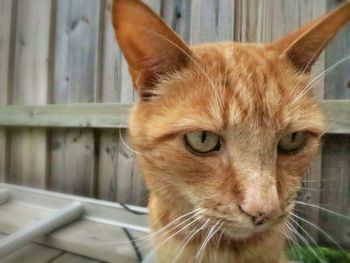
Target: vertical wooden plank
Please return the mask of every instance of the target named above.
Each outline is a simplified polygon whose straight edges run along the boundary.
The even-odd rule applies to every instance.
[[[272,29],[273,31],[272,22],[272,12],[275,8],[277,10],[277,14],[281,12],[282,8],[280,5],[282,1],[274,1],[274,2],[266,0],[236,0],[235,13],[235,40],[246,42],[266,42],[272,39]]]
[[[236,40],[252,42],[268,42],[276,40],[281,37],[307,23],[325,13],[326,5],[324,0],[320,1],[316,0],[306,1],[301,0],[295,1],[291,1],[285,0],[281,1],[257,0],[236,0],[236,21],[235,38]],[[318,204],[320,199],[320,191],[314,189],[320,189],[321,183],[321,153],[318,153],[312,163],[310,168],[303,181],[302,189],[299,194],[299,199],[305,202]],[[296,209],[301,210],[300,215],[306,219],[317,224],[319,216],[319,211],[314,209],[307,209],[299,205]],[[321,78],[314,87],[314,92],[318,99],[323,99],[323,78]],[[324,70],[324,55],[322,55],[313,69],[314,77]],[[316,241],[318,236],[318,231],[303,222],[298,222]]]
[[[321,206],[344,215],[350,216],[350,135],[345,135],[341,136],[337,135],[327,135],[324,141],[322,175],[323,173]],[[332,237],[333,239],[346,248],[350,248],[350,225],[347,221],[337,216],[332,215],[328,213],[321,213],[320,222],[320,227]],[[335,245],[330,239],[323,235],[319,235],[322,242],[335,246]]]
[[[191,1],[185,0],[164,0],[162,5],[161,12],[162,17],[172,29],[180,35],[186,42],[190,41],[191,16],[191,5],[192,5]]]
[[[112,25],[111,18],[111,14],[112,4],[113,0],[104,0],[102,8],[103,8],[102,13],[103,15],[101,23],[102,43],[101,57],[102,63],[101,76],[102,74],[101,85],[101,95],[102,93],[101,101],[106,102],[116,102],[120,101],[121,93],[120,87],[121,85],[121,67],[122,55],[116,41],[115,36],[114,29]],[[131,89],[132,94],[132,86]]]
[[[0,0],[0,105],[7,104],[8,96],[9,82],[10,64],[10,60],[11,28],[11,19],[16,19],[12,16],[13,0]],[[6,176],[7,158],[6,149],[7,151],[6,142],[6,130],[0,127],[0,182],[4,181]]]
[[[327,135],[324,144],[323,157],[324,159],[322,168],[323,176],[322,189],[325,190],[321,200],[322,206],[331,210],[350,217],[350,201],[349,197],[350,191],[350,135],[338,136],[340,135]],[[323,213],[321,219],[320,227],[326,231],[335,240],[345,247],[350,247],[350,228],[348,223],[340,218],[327,213]],[[331,245],[334,246],[334,244],[329,238],[322,236],[322,241]]]
[[[103,40],[101,58],[102,62],[101,97],[102,102],[120,102],[121,90],[120,88],[122,76],[121,71],[122,55],[116,43],[114,31],[111,21],[111,12],[112,0],[107,0],[103,2],[103,20],[101,24],[101,30],[103,30]],[[98,198],[111,201],[117,201],[117,197],[118,185],[117,181],[118,161],[118,155],[119,143],[118,130],[101,130],[100,135],[99,154],[100,156],[98,166]],[[132,94],[132,89],[130,91]]]
[[[99,192],[99,197],[107,200],[131,203],[132,189],[132,179],[131,175],[135,161],[133,153],[128,150],[122,143],[120,139],[121,130],[115,130],[111,131],[101,131],[100,145],[99,176],[98,180]],[[107,0],[104,6],[103,15],[104,13],[103,28],[104,32],[103,37],[102,66],[103,64],[102,75],[102,102],[133,102],[136,97],[133,90],[127,67],[127,63],[121,54],[116,42],[113,27],[111,23],[111,10],[112,0]]]
[[[325,80],[326,83],[325,96],[326,99],[350,99],[350,58],[342,63],[333,70],[326,75]],[[332,41],[326,53],[326,67],[328,68],[332,66],[341,60],[350,55],[350,27],[348,23],[347,26],[340,32],[336,36]],[[327,0],[327,9],[331,10],[340,4],[341,1],[333,0]]]
[[[98,58],[99,50],[100,1],[88,0],[65,0],[61,1],[57,1],[57,13],[55,41],[56,46],[55,55],[55,64],[53,98],[54,103],[95,102],[99,100],[99,95],[98,91],[100,67]],[[90,196],[94,194],[95,172],[95,147],[94,134],[91,129],[64,129],[52,132],[51,149],[51,175],[50,188],[55,190],[82,195]]]
[[[322,180],[322,188],[321,205],[332,210],[350,217],[350,135],[327,135],[325,139],[323,150]],[[325,99],[350,99],[350,60],[346,60],[325,76]],[[333,239],[345,247],[350,247],[350,230],[349,223],[340,218],[326,213],[322,213],[320,219],[320,227],[333,237]],[[342,31],[338,33],[330,45],[326,52],[326,68],[330,67],[350,54],[350,27],[346,26]],[[341,1],[331,0],[327,0],[327,11],[331,10],[340,4]],[[334,243],[328,238],[320,234],[321,241],[334,246]]]
[[[12,104],[43,104],[47,103],[47,99],[49,72],[48,66],[49,54],[50,33],[51,1],[43,0],[31,0],[27,1],[19,1],[17,8],[17,20],[15,46],[15,53],[12,94]],[[37,129],[15,129],[11,131],[10,167],[9,171],[11,181],[29,186],[44,188],[46,183],[47,162],[46,156],[47,152],[46,135],[46,131],[42,129]]]
[[[233,39],[234,25],[234,1],[230,0],[222,0],[218,1],[206,0],[192,0],[191,28],[191,32],[190,39],[191,44],[196,44],[205,42],[224,41],[231,40]]]

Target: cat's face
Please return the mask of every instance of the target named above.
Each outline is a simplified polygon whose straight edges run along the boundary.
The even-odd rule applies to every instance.
[[[312,96],[308,93],[298,99],[297,95],[304,91],[308,78],[295,72],[291,64],[278,56],[276,52],[264,46],[227,43],[221,44],[204,45],[192,48],[196,61],[159,83],[154,96],[136,106],[131,119],[130,133],[135,146],[150,190],[157,194],[157,190],[166,188],[158,194],[177,198],[181,204],[185,203],[193,209],[205,208],[203,221],[210,217],[213,223],[223,219],[225,228],[234,238],[245,238],[278,222],[284,217],[291,207],[289,202],[297,190],[300,181],[310,163],[319,143],[319,138],[323,131],[323,116]]]
[[[128,62],[134,86],[142,99],[133,110],[130,122],[130,133],[144,175],[152,196],[158,198],[166,210],[179,211],[177,215],[202,208],[202,220],[210,220],[210,224],[222,223],[226,233],[237,239],[247,238],[283,221],[291,208],[291,201],[317,149],[324,127],[323,116],[310,91],[312,87],[309,77],[311,67],[326,45],[340,28],[350,17],[350,3],[274,43],[264,45],[255,44],[220,43],[189,47],[155,14],[139,0],[115,0],[112,11],[117,40]]]

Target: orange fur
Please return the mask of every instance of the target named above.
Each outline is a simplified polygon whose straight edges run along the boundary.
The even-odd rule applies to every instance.
[[[113,8],[113,19],[117,38],[128,61],[135,87],[142,99],[133,109],[130,121],[130,136],[138,155],[138,159],[150,192],[149,209],[153,231],[160,229],[179,217],[198,208],[205,209],[196,223],[179,232],[181,226],[173,226],[168,233],[154,239],[158,262],[167,262],[175,258],[180,262],[192,262],[212,226],[222,221],[222,232],[216,233],[208,243],[201,257],[197,259],[201,262],[265,262],[271,263],[284,261],[283,253],[284,239],[282,232],[293,205],[293,197],[320,143],[320,137],[324,131],[324,117],[310,91],[305,89],[310,81],[309,68],[329,40],[350,17],[350,3],[330,14],[275,43],[265,45],[226,42],[189,47],[147,7],[137,0],[115,0]],[[207,131],[220,135],[224,142],[222,150],[206,156],[199,156],[189,152],[184,143],[184,135],[191,131]],[[299,151],[292,154],[282,154],[277,151],[277,144],[281,134],[291,133],[304,130],[307,135],[306,145]],[[266,224],[254,225],[249,217],[242,212],[242,207],[255,211],[270,211]],[[206,221],[208,225],[185,244],[186,239]],[[181,255],[177,254],[184,243]],[[332,20],[336,15],[337,21],[332,24]]]

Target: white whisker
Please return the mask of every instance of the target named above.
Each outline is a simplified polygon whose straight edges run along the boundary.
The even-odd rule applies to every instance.
[[[324,263],[320,258],[319,256],[311,246],[307,240],[291,225],[290,226],[291,228],[294,233],[300,238],[307,248],[309,248],[313,255],[322,263]]]
[[[292,230],[290,225],[288,221],[286,225],[287,229],[288,233],[289,233],[288,235],[288,239],[290,239],[294,245],[295,247],[295,249],[293,251],[294,254],[298,254],[296,255],[300,261],[301,260],[302,260],[301,254],[299,248],[300,250],[300,246],[297,240],[297,239],[294,234],[293,230]]]
[[[180,251],[177,254],[177,255],[172,262],[175,263],[177,259],[182,253],[186,246],[195,235],[205,228],[209,221],[209,218],[199,229],[195,230],[194,231],[189,237],[189,238],[185,240],[184,244],[180,247]]]
[[[330,240],[346,255],[349,259],[350,257],[347,253],[333,238],[327,233],[319,227],[311,222],[292,213],[291,215],[304,222],[312,226],[318,230]]]
[[[133,239],[134,242],[143,242],[151,240],[153,238],[157,237],[157,235],[163,235],[171,231],[173,230],[168,228],[175,225],[177,222],[190,215],[193,214],[193,215],[175,226],[178,227],[182,225],[195,217],[206,209],[198,208],[177,218],[158,230],[147,235],[139,238]],[[90,241],[92,242],[81,240],[75,240],[69,239],[69,242],[74,242],[88,244],[100,245],[115,244],[129,244],[131,240],[121,241]]]
[[[140,155],[141,153],[131,148],[124,140],[121,133],[121,129],[118,129],[119,133],[119,137],[123,145],[130,151],[135,154],[139,154]]]
[[[305,86],[305,87],[297,97],[293,100],[291,104],[293,105],[296,102],[307,93],[320,78],[327,75],[338,66],[346,61],[350,59],[350,56],[347,56],[339,61],[329,68],[318,75],[310,81],[308,85]]]
[[[311,235],[299,224],[298,223],[297,221],[292,218],[290,218],[291,221],[304,232],[307,236],[313,243],[317,249],[319,253],[322,257],[324,261],[321,260],[318,256],[315,256],[319,259],[320,259],[320,262],[324,262],[327,263],[327,261],[322,252],[319,248],[317,243]],[[314,253],[314,249],[311,248],[311,245],[310,248]]]
[[[187,224],[179,230],[175,232],[175,233],[168,237],[162,242],[153,250],[147,255],[144,261],[144,263],[148,262],[158,249],[169,240],[178,234],[182,231],[184,230],[194,223],[200,220],[200,218],[199,218],[194,219],[194,220]]]
[[[200,260],[204,252],[204,250],[206,246],[212,237],[220,228],[220,225],[215,231],[215,229],[220,222],[219,220],[210,230],[208,233],[207,237],[206,237],[198,251],[194,259],[194,262],[197,262],[197,260]]]
[[[330,214],[338,216],[347,220],[350,220],[350,217],[347,216],[336,212],[322,207],[320,206],[314,205],[316,204],[311,204],[300,201],[295,200],[297,201],[294,202],[297,204],[299,204],[312,207],[320,209],[322,211],[330,213]]]

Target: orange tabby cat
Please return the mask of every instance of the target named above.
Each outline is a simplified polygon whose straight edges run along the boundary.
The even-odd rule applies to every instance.
[[[350,19],[350,2],[331,13],[274,43],[265,44],[235,43],[231,42],[188,46],[149,8],[137,0],[115,0],[113,7],[113,21],[117,39],[128,63],[134,86],[142,99],[134,107],[130,121],[130,135],[150,193],[149,208],[154,237],[153,252],[158,262],[238,262],[261,262],[272,263],[285,261],[283,254],[285,226],[293,206],[293,198],[320,142],[320,137],[324,131],[324,118],[310,90],[310,69],[334,34]]]

